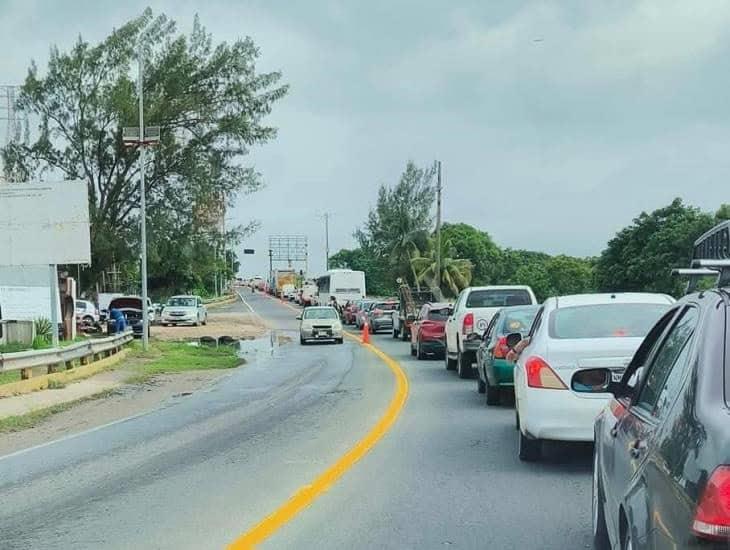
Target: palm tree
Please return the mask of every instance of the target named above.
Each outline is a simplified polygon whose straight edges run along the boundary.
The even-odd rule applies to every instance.
[[[413,264],[413,259],[420,256],[420,249],[428,247],[428,235],[426,231],[417,230],[405,232],[399,236],[391,251],[391,261],[398,267],[406,266],[410,270],[417,288],[420,292],[420,280]]]
[[[467,259],[461,259],[453,258],[455,251],[450,239],[442,242],[441,251],[441,290],[449,290],[452,295],[456,296],[462,289],[467,287],[471,283],[473,264]],[[425,255],[413,257],[411,263],[418,281],[425,282],[432,287],[436,280],[436,247],[433,241],[429,239],[429,246]]]

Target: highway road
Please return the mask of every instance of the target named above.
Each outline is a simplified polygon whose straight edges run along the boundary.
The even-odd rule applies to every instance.
[[[264,346],[247,365],[202,391],[176,399],[149,413],[0,458],[0,546],[4,548],[224,548],[278,508],[341,457],[369,432],[390,404],[396,387],[394,375],[381,358],[351,340],[342,345],[301,346],[293,338],[291,343],[272,348]],[[442,360],[414,361],[406,344],[378,334],[372,342],[401,365],[409,378],[409,398],[397,421],[372,450],[343,474],[334,485],[264,541],[262,548],[584,548],[590,545],[590,448],[556,447],[542,464],[521,464],[517,458],[513,408],[486,408],[472,381],[463,381],[444,369]],[[277,332],[296,337],[295,311],[259,294],[243,297]],[[231,311],[248,311],[248,305],[238,303]]]

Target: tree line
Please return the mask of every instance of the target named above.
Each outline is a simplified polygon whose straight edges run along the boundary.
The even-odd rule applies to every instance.
[[[255,223],[225,228],[225,210],[239,194],[254,192],[263,185],[259,173],[244,161],[250,149],[276,138],[276,129],[263,120],[287,91],[279,72],[259,72],[256,66],[259,50],[250,38],[217,43],[196,18],[191,32],[183,34],[165,14],[156,15],[148,8],[142,15],[123,24],[95,45],[80,37],[67,52],[52,47],[44,72],[33,61],[20,91],[17,106],[37,124],[31,140],[8,145],[2,151],[4,173],[9,182],[49,179],[84,180],[88,185],[91,228],[92,266],[82,271],[82,288],[89,289],[109,279],[111,269],[126,291],[139,292],[140,150],[123,144],[122,128],[138,126],[138,94],[135,80],[137,52],[145,53],[144,102],[145,123],[161,127],[160,143],[148,149],[145,167],[148,230],[149,286],[153,295],[185,291],[211,294],[216,278],[231,277],[238,265],[229,247],[255,228]]]
[[[681,296],[685,282],[671,275],[671,268],[688,266],[694,240],[719,222],[730,219],[730,205],[723,205],[714,213],[705,212],[676,198],[668,205],[650,213],[642,212],[629,225],[618,232],[597,257],[578,257],[561,254],[552,255],[537,251],[500,247],[486,231],[461,222],[445,222],[441,232],[441,289],[445,296],[454,297],[461,289],[471,285],[510,284],[530,285],[540,301],[550,296],[600,291],[652,291]],[[394,295],[398,278],[413,286],[432,287],[436,279],[436,243],[433,212],[436,195],[434,167],[421,168],[409,161],[395,186],[380,185],[375,203],[363,225],[354,232],[357,248],[341,250],[330,257],[330,266],[363,270],[366,274],[368,292],[375,295]]]

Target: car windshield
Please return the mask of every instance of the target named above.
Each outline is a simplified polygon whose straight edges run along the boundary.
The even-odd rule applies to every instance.
[[[643,303],[615,303],[565,307],[553,311],[550,317],[549,328],[550,337],[557,339],[613,338],[628,337],[644,337],[665,311],[669,308],[669,304]]]
[[[528,291],[523,289],[484,289],[471,291],[468,296],[466,303],[466,308],[476,308],[499,307],[522,305],[527,305],[532,303],[531,297]]]
[[[533,308],[518,309],[506,311],[503,318],[501,328],[501,334],[520,333],[524,334],[528,332],[533,322],[538,310],[537,306]]]
[[[337,319],[338,315],[336,311],[332,308],[309,308],[305,310],[303,315],[303,319],[312,320]]]
[[[427,317],[428,320],[439,321],[445,321],[448,319],[450,310],[447,308],[440,309],[433,309],[429,310]]]
[[[173,297],[168,301],[167,305],[174,307],[196,307],[196,299],[189,297]]]

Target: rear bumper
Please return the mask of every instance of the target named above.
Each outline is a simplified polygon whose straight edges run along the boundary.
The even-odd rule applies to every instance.
[[[609,399],[603,396],[587,398],[578,397],[569,390],[562,390],[523,388],[518,397],[518,408],[521,431],[534,438],[564,441],[581,441],[590,442],[594,441],[594,423],[597,416],[604,408]]]
[[[461,348],[462,352],[476,352],[479,348],[481,344],[481,340],[478,338],[466,338],[461,341]]]
[[[419,343],[422,351],[428,354],[442,354],[445,349],[445,344],[443,340],[439,339],[423,339],[419,341]]]
[[[391,318],[375,318],[370,320],[370,323],[373,329],[374,330],[393,329],[393,322]]]
[[[514,386],[514,364],[503,359],[494,359],[493,363],[491,364],[490,373],[496,383],[501,386]]]

